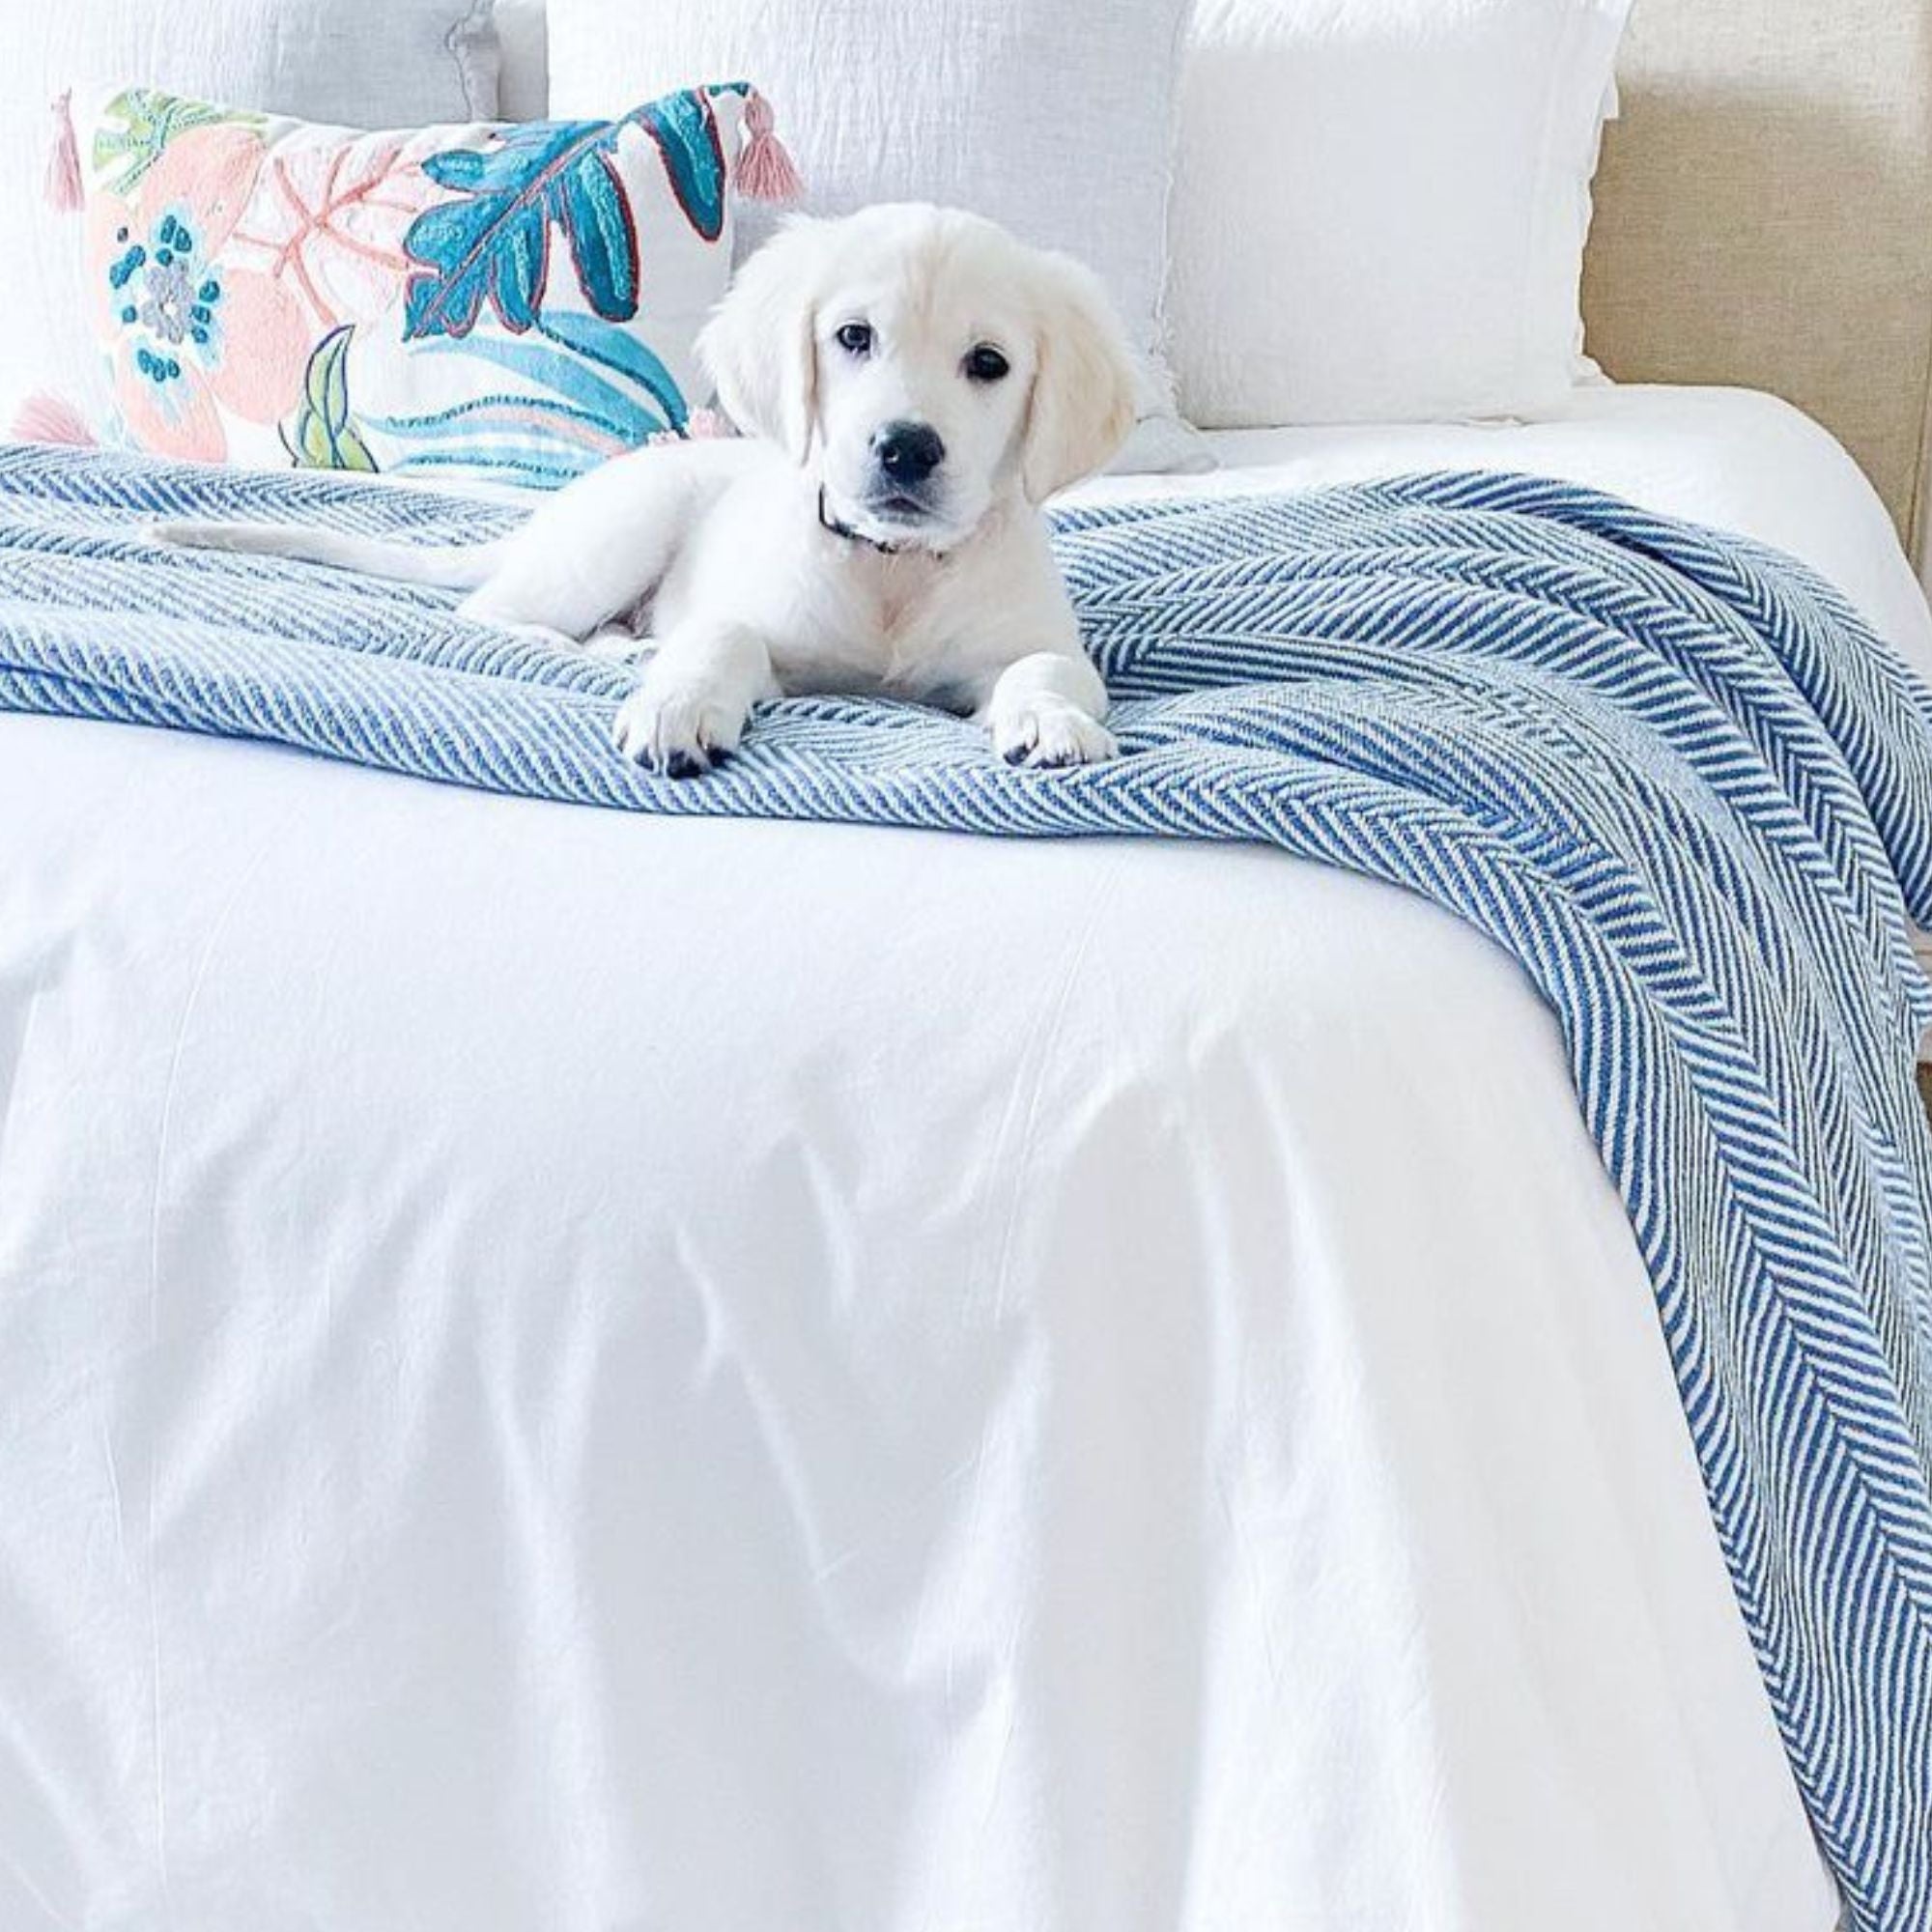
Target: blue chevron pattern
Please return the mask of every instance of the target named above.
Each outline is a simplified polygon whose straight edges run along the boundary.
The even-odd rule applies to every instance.
[[[1561,1021],[1579,1102],[1645,1259],[1722,1549],[1798,1782],[1859,1932],[1927,1932],[1932,1916],[1932,1151],[1913,1083],[1914,1049],[1932,1004],[1909,948],[1906,915],[1932,924],[1932,700],[1827,585],[1785,558],[1573,486],[1510,475],[1434,475],[1301,496],[1072,511],[1058,518],[1058,547],[1093,651],[1117,696],[1118,762],[1061,774],[1009,770],[963,723],[889,701],[791,700],[766,708],[741,753],[711,779],[673,784],[623,763],[606,739],[628,671],[463,623],[443,596],[286,563],[158,550],[136,533],[156,515],[276,517],[440,542],[492,534],[516,513],[331,477],[207,471],[89,452],[0,450],[0,706],[264,739],[429,780],[631,810],[871,821],[1027,837],[1130,835],[1260,841],[1404,886],[1452,909],[1509,951]]]

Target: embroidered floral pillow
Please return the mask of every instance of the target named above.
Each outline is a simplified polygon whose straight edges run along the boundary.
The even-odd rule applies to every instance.
[[[89,274],[125,440],[148,451],[201,460],[476,478],[554,487],[653,435],[686,433],[696,377],[692,343],[729,277],[732,189],[776,199],[795,187],[761,96],[738,82],[668,94],[613,122],[548,123],[358,134],[135,90],[120,92],[76,135],[86,184]]]

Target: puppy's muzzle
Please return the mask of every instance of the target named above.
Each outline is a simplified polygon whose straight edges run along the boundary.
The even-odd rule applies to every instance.
[[[869,506],[892,515],[926,516],[935,509],[933,479],[946,458],[945,442],[930,425],[911,420],[895,420],[882,425],[873,435],[870,445],[877,475]]]

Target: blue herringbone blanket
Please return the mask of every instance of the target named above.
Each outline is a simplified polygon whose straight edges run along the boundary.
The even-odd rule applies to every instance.
[[[0,450],[0,705],[270,740],[427,779],[649,811],[838,818],[1020,836],[1119,834],[1263,841],[1400,884],[1453,909],[1512,952],[1562,1020],[1580,1103],[1646,1260],[1719,1537],[1799,1785],[1862,1932],[1925,1932],[1932,1919],[1932,1149],[1913,1087],[1914,1047],[1932,1007],[1909,950],[1906,913],[1932,924],[1932,701],[1827,586],[1790,561],[1575,487],[1519,477],[1442,475],[1314,494],[1064,513],[1057,543],[1092,649],[1115,692],[1122,758],[1074,773],[1013,772],[964,723],[889,702],[794,700],[766,709],[738,757],[706,781],[660,781],[620,760],[606,736],[629,671],[460,622],[445,596],[292,564],[159,550],[137,533],[157,513],[302,519],[434,541],[485,535],[517,513],[327,477],[242,475],[47,449]]]

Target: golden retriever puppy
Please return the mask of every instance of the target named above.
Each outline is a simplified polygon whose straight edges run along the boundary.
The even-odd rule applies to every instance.
[[[956,210],[890,204],[837,220],[795,218],[747,263],[697,344],[724,408],[746,437],[645,448],[615,459],[556,494],[509,538],[475,546],[425,550],[318,531],[238,525],[163,526],[172,541],[273,554],[469,589],[463,610],[480,620],[587,640],[645,629],[658,645],[614,724],[621,752],[674,777],[696,775],[738,744],[753,704],[776,693],[887,693],[973,713],[1009,761],[1060,766],[1111,756],[1104,688],[1083,652],[1038,507],[1050,495],[1104,466],[1132,426],[1136,373],[1122,331],[1096,280],[1075,262],[1024,245],[995,224]]]

